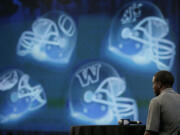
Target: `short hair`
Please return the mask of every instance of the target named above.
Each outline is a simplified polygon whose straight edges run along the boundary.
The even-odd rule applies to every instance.
[[[174,83],[174,78],[172,74],[172,73],[169,72],[164,70],[165,71],[160,71],[158,72],[154,75],[155,79],[154,81],[156,82],[160,82],[163,86],[168,87],[172,87]]]

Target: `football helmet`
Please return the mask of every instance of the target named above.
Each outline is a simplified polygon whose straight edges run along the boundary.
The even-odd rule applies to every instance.
[[[136,120],[138,119],[138,109],[135,100],[131,98],[122,96],[124,92],[125,93],[126,88],[126,84],[125,80],[121,77],[119,75],[115,69],[110,65],[106,63],[102,62],[90,62],[88,63],[83,65],[75,71],[75,73],[72,78],[70,86],[70,93],[69,98],[70,110],[71,114],[74,118],[79,119],[85,122],[100,124],[104,124],[115,123],[120,119],[125,118]]]
[[[4,123],[9,121],[10,120],[16,119],[20,117],[26,113],[27,112],[36,110],[40,108],[46,104],[47,100],[46,101],[46,96],[42,86],[39,84],[34,84],[31,78],[31,82],[30,79],[29,75],[25,74],[21,71],[16,69],[13,69],[2,73],[0,77],[0,123]]]
[[[139,64],[147,64],[153,61],[157,66],[158,70],[170,70],[172,66],[174,61],[175,51],[175,44],[169,40],[169,27],[160,10],[153,4],[149,2],[145,2],[139,1],[141,2],[134,2],[125,6],[125,7],[120,10],[114,18],[110,29],[109,40],[109,44],[108,48],[114,53],[121,56],[128,58]]]
[[[17,47],[17,54],[20,56],[27,56],[37,60],[40,61],[51,63],[60,64],[64,64],[68,63],[73,52],[76,43],[77,37],[77,31],[75,23],[72,18],[68,15],[66,13],[62,12],[53,11],[46,14],[34,21],[32,25],[32,31],[27,31],[23,32],[19,40]]]

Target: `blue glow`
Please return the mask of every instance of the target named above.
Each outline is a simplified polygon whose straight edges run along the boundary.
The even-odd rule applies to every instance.
[[[18,0],[13,0],[13,3],[18,5],[22,5],[20,1]]]
[[[38,109],[45,105],[47,101],[46,98],[46,96],[42,87],[40,84],[37,84],[33,86],[30,83],[30,79],[29,75],[25,74],[19,70],[14,70],[16,69],[12,70],[2,73],[0,77],[0,97],[1,95],[0,102],[0,123],[4,123],[21,117],[26,113],[30,111],[33,111]]]
[[[125,6],[124,8],[117,13],[112,22],[109,35],[108,42],[108,50],[117,55],[121,57],[127,58],[137,64],[149,64],[150,62],[154,62],[159,70],[170,70],[174,62],[174,57],[176,53],[175,48],[175,44],[171,41],[168,38],[169,31],[169,27],[163,16],[158,8],[154,5],[148,2],[137,2]]]
[[[128,97],[123,97],[123,93],[125,93],[126,89],[126,84],[125,79],[123,79],[111,65],[101,62],[91,62],[84,65],[77,69],[72,79],[70,86],[70,93],[69,97],[70,101],[70,106],[71,116],[72,116],[77,119],[91,123],[100,124],[106,124],[115,123],[120,119],[125,118],[129,118],[133,120],[138,120],[138,110],[137,105],[135,100]]]
[[[26,57],[30,57],[40,62],[44,62],[47,63],[60,65],[69,63],[70,59],[71,56],[75,47],[77,38],[77,31],[76,26],[72,18],[68,15],[63,12],[54,12],[56,11],[48,13],[34,21],[32,25],[32,31],[27,31],[23,32],[19,39],[19,41],[17,47],[17,53],[19,56]]]

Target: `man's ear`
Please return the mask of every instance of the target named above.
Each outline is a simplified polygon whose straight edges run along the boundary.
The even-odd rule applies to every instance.
[[[160,82],[158,82],[158,88],[161,89],[162,87],[162,83]]]

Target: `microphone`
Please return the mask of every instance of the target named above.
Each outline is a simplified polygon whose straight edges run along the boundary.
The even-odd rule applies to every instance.
[[[118,122],[119,125],[124,125],[137,124],[142,124],[142,122],[140,121],[131,121],[128,119],[120,119]]]

